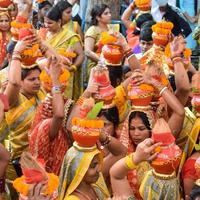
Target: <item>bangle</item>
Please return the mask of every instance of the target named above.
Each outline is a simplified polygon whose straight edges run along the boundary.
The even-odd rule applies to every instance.
[[[134,4],[131,4],[130,7],[132,11],[136,8],[135,7]]]
[[[48,48],[44,46],[40,46],[40,50],[42,54],[45,54]]]
[[[128,60],[132,57],[136,55],[133,53],[131,54],[127,57],[127,61]]]
[[[77,70],[77,66],[75,65],[71,65],[71,66],[75,73]]]
[[[15,54],[20,55],[21,55],[21,52],[19,51],[14,50],[12,54],[13,55],[17,55]]]
[[[125,164],[128,169],[132,170],[136,168],[138,166],[133,162],[133,158],[134,154],[130,154],[126,156],[125,159]]]
[[[172,59],[173,64],[174,64],[178,62],[182,62],[182,58],[180,57],[176,57]]]
[[[15,61],[20,61],[21,62],[22,61],[21,57],[22,56],[18,57],[15,56],[11,58],[12,61],[17,60]]]
[[[61,93],[61,87],[59,86],[53,86],[52,89],[52,93],[55,94]]]
[[[168,89],[166,86],[162,88],[159,94],[161,97],[163,93],[166,89]]]
[[[101,142],[100,140],[101,145],[100,149],[103,150],[111,141],[111,136],[110,135],[106,136],[106,137],[105,141]]]

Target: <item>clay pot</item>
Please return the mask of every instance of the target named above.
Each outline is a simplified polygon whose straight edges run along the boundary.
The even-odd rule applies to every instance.
[[[112,64],[120,64],[123,58],[123,54],[121,48],[117,46],[113,45],[104,45],[102,49],[102,51],[103,55],[107,62],[107,63]]]
[[[168,35],[164,35],[155,33],[152,34],[153,39],[153,43],[159,46],[166,46],[168,44],[169,40]]]
[[[73,130],[72,133],[73,139],[77,142],[79,146],[84,147],[90,147],[94,146],[97,142],[97,141],[99,138],[99,131],[98,129],[94,130],[96,129],[84,128],[77,128],[77,130]]]

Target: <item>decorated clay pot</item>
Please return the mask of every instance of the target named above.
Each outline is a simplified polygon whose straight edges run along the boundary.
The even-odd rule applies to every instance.
[[[78,143],[79,146],[85,147],[89,147],[94,146],[97,142],[97,141],[99,138],[99,132],[97,129],[96,131],[88,128],[89,129],[84,128],[80,130],[77,127],[77,130],[73,130],[73,131],[72,135],[74,140]]]
[[[94,146],[99,138],[100,132],[104,125],[104,122],[101,120],[95,119],[91,120],[89,119],[73,118],[72,123],[73,124],[72,129],[72,135],[74,139],[78,144],[79,146],[86,147],[90,147]]]
[[[166,46],[168,44],[169,40],[168,35],[154,33],[152,35],[153,39],[153,43],[156,45],[161,46]]]
[[[121,64],[121,62],[123,58],[123,54],[121,48],[119,46],[111,45],[104,45],[103,49],[102,47],[102,52],[104,57],[106,60],[107,64],[112,64],[110,65],[115,64],[113,65],[117,64]]]
[[[7,0],[0,0],[0,7],[5,8],[7,8],[12,2],[13,1]]]
[[[152,99],[154,88],[149,85],[145,84],[141,84],[140,86],[133,86],[129,85],[128,88],[128,98],[131,100],[132,104],[132,105],[137,106],[145,106],[149,105]]]
[[[181,158],[182,152],[179,147],[175,144],[173,144],[168,147],[164,146],[161,146],[161,150],[158,154],[157,158],[151,162],[151,165],[157,173],[164,174],[172,174],[178,168]]]
[[[194,94],[191,102],[192,104],[192,105],[197,112],[200,113],[200,93],[198,94]]]

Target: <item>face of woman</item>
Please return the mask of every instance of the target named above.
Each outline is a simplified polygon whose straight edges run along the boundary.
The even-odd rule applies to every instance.
[[[135,145],[137,145],[143,141],[147,138],[151,137],[150,136],[150,132],[146,127],[141,118],[137,117],[136,117],[132,119],[129,126],[129,132],[131,139]]]
[[[70,8],[65,9],[62,14],[62,21],[66,23],[66,22],[70,21],[70,20],[72,16],[72,8],[68,7]]]
[[[89,167],[89,168],[86,173],[83,179],[83,181],[84,181],[88,184],[96,183],[99,177],[100,167],[100,161],[98,155],[96,155],[93,159]]]
[[[110,24],[111,23],[111,19],[112,19],[111,13],[109,8],[106,8],[105,10],[100,17],[97,18],[98,21],[105,24]]]
[[[53,32],[57,32],[59,30],[60,26],[60,21],[57,22],[50,19],[46,17],[44,19],[44,24],[48,31]]]
[[[114,134],[114,130],[115,132],[114,128],[114,124],[108,120],[107,120],[105,116],[101,115],[103,116],[100,116],[100,119],[104,120],[104,126],[102,130],[106,135],[108,135],[113,136]]]
[[[8,16],[4,15],[3,15],[1,16],[0,17],[0,29],[1,31],[5,31],[5,32],[9,30],[10,28],[10,20]]]
[[[34,95],[39,91],[40,87],[40,81],[39,79],[40,71],[36,69],[36,70],[31,71],[22,82],[22,90],[23,90],[27,93],[33,95]]]

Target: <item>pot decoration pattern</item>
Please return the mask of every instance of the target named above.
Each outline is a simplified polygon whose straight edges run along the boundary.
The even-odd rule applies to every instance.
[[[166,46],[168,44],[171,33],[172,30],[174,26],[173,23],[165,21],[160,21],[162,22],[157,22],[156,24],[152,26],[153,34],[153,36],[152,34],[154,44],[160,46]]]
[[[175,139],[171,132],[171,131],[166,121],[162,118],[158,119],[152,131],[152,138],[156,143],[158,142],[162,142],[162,144],[159,149],[159,152],[156,159],[152,161],[151,165],[157,173],[162,174],[172,174],[178,168],[181,158],[182,152],[180,148],[175,143]]]
[[[114,44],[117,40],[117,37],[115,33],[112,34],[108,32],[103,32],[101,35],[100,43],[102,46],[102,54],[105,60],[106,65],[117,66],[121,65],[122,63],[123,56],[123,52],[122,48]]]
[[[8,8],[12,3],[12,1],[10,0],[0,0],[0,8]]]
[[[135,4],[139,10],[143,11],[147,11],[151,9],[151,0],[135,0]]]
[[[92,77],[94,83],[97,83],[99,86],[98,94],[95,95],[95,99],[102,101],[104,101],[104,105],[112,103],[113,99],[113,98],[115,95],[115,90],[113,86],[112,86],[110,82],[108,68],[101,64],[98,64],[94,69]]]
[[[74,117],[72,120],[72,136],[79,146],[84,147],[90,147],[94,146],[99,138],[100,133],[102,129],[104,126],[104,121],[97,118],[97,114],[91,115],[90,115],[94,108],[95,111],[95,102],[93,98],[89,98],[84,100],[80,108],[80,110],[79,117]]]
[[[39,48],[39,44],[35,43],[37,44],[33,44],[29,49],[24,50],[21,57],[22,57],[22,65],[23,63],[22,68],[23,66],[24,64],[24,68],[32,68],[32,64],[33,65],[35,64],[37,59],[42,56],[42,54]],[[23,29],[19,29],[18,39],[21,40],[24,38],[24,37],[33,35],[33,30],[31,29],[25,28],[21,28]]]
[[[133,106],[148,106],[150,103],[152,99],[154,92],[154,88],[150,85],[146,84],[142,84],[138,86],[135,86],[133,82],[131,82],[128,87],[128,98],[130,99]]]

